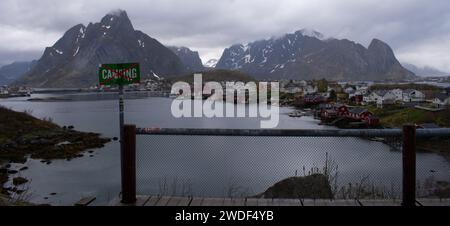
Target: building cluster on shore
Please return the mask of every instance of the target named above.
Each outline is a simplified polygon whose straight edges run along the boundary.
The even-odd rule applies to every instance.
[[[375,127],[379,126],[380,119],[368,110],[364,108],[355,107],[351,108],[349,106],[342,104],[320,104],[316,110],[315,117],[320,119],[323,124],[341,127],[351,128],[370,127]]]
[[[389,89],[372,89],[373,82],[340,82],[342,83],[325,81],[299,81],[289,80],[287,81],[280,81],[280,92],[294,95],[301,99],[304,103],[319,104],[331,100],[335,102],[351,103],[357,105],[371,105],[373,104],[381,108],[386,105],[399,104],[411,105],[412,106],[424,103],[429,103],[433,104],[435,108],[445,108],[450,106],[450,87],[439,89],[433,91],[408,88],[403,89],[399,88]]]
[[[4,86],[0,86],[0,97],[4,97],[6,98],[11,97],[15,97],[30,96],[32,92],[32,89],[27,87],[9,87],[5,85]]]
[[[355,105],[374,105],[380,108],[389,105],[397,104],[406,105],[414,107],[417,105],[426,105],[427,108],[443,109],[450,107],[450,87],[431,90],[424,90],[414,88],[410,88],[405,84],[399,84],[405,88],[388,88],[397,83],[387,83],[385,88],[381,87],[374,89],[372,85],[380,85],[373,82],[337,82],[322,80],[311,81],[301,80],[279,80],[280,94],[288,94],[290,98],[305,104],[318,104],[331,101],[338,103],[345,103]],[[171,81],[160,77],[144,80],[139,84],[133,84],[126,87],[126,91],[136,91],[159,92],[169,95],[171,91]],[[35,90],[27,87],[16,87],[0,86],[0,97],[5,97],[28,96],[34,92],[40,92],[39,88]],[[101,92],[116,91],[118,87],[100,86],[93,86],[85,89],[77,89],[77,91]],[[226,81],[221,81],[220,83],[224,88]],[[44,89],[47,91],[52,89]],[[280,103],[283,104],[283,99]]]
[[[284,100],[279,100],[286,105],[293,105],[299,107],[315,109],[314,114],[316,118],[320,119],[323,124],[347,128],[378,127],[380,124],[380,119],[367,109],[379,108],[383,108],[391,106],[400,106],[403,108],[416,108],[429,111],[439,111],[444,110],[450,107],[450,87],[446,88],[436,88],[431,90],[427,86],[422,90],[420,85],[402,84],[375,84],[372,82],[331,82],[323,80],[315,81],[299,81],[290,80],[286,81],[280,81],[280,91]],[[420,87],[416,89],[410,87]]]

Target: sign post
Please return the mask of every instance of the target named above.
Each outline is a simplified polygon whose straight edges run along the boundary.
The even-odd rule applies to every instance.
[[[133,180],[127,180],[127,168],[128,170],[127,164],[131,164],[125,161],[125,159],[132,159],[127,155],[131,155],[134,153],[126,153],[126,149],[124,146],[124,95],[123,86],[126,85],[140,83],[140,68],[138,63],[124,63],[122,64],[101,64],[99,67],[99,83],[102,87],[106,85],[111,86],[117,85],[119,89],[119,126],[120,132],[119,134],[120,138],[121,160],[122,201],[124,203],[132,203],[136,199],[131,197],[135,196],[135,191],[130,191],[129,187],[134,188],[136,187],[125,182],[129,181],[135,181]],[[123,194],[126,192],[130,192],[132,194]]]
[[[124,138],[123,134],[124,124],[124,102],[123,85],[121,84],[119,84],[119,129],[120,145],[121,153],[123,156],[124,150],[124,141],[123,143]],[[121,163],[123,169],[123,160]],[[122,157],[121,159],[123,159]]]

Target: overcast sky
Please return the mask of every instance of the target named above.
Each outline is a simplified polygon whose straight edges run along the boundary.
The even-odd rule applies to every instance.
[[[393,49],[398,59],[402,62],[412,63],[421,66],[432,66],[450,73],[450,0],[444,0],[272,0],[129,0],[125,1],[113,0],[74,0],[70,1],[52,0],[0,0],[0,65],[20,60],[38,59],[42,54],[45,47],[53,45],[68,28],[80,23],[98,22],[104,15],[115,9],[122,9],[126,10],[135,28],[144,32],[166,45],[182,45],[198,51],[204,62],[211,58],[220,58],[223,49],[233,44],[277,36],[305,28],[317,30],[325,35],[341,39],[346,38],[360,43],[367,47],[372,38],[378,38],[388,43]]]

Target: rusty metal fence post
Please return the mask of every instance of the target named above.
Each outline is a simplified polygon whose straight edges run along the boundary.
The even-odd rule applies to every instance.
[[[415,206],[415,196],[416,190],[415,192],[416,178],[416,129],[415,125],[408,124],[403,126],[403,138],[402,161],[403,168],[402,171],[402,206],[409,206],[407,207]]]
[[[125,204],[132,204],[136,202],[136,125],[124,125],[123,138],[123,150],[121,154],[121,178],[122,198],[121,202]]]

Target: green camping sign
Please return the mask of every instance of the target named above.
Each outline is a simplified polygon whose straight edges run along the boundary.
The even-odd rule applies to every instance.
[[[99,85],[125,85],[139,83],[140,81],[140,68],[138,63],[123,63],[119,64],[101,64],[99,68]]]

